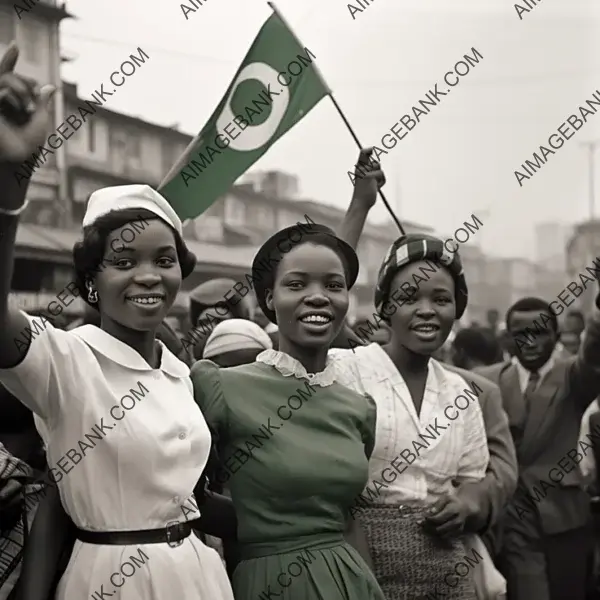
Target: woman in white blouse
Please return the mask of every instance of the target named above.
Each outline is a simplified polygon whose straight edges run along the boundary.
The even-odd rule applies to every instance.
[[[361,521],[368,539],[376,576],[388,600],[404,600],[424,597],[467,600],[475,597],[472,568],[456,568],[464,559],[466,549],[461,536],[467,510],[453,494],[454,486],[462,482],[483,480],[489,457],[483,419],[477,397],[465,380],[430,357],[446,341],[455,320],[463,314],[467,301],[467,289],[458,255],[447,250],[439,239],[419,234],[410,234],[400,238],[391,246],[380,270],[375,298],[378,319],[386,320],[392,331],[391,341],[383,346],[374,343],[350,350],[338,350],[329,352],[341,382],[357,392],[370,394],[377,403],[376,441],[369,468],[369,484],[355,503],[353,514]]]
[[[52,122],[50,104],[51,88],[38,91],[35,83],[13,73],[19,51],[13,43],[0,62],[0,336],[0,382],[35,414],[36,423],[46,446],[50,472],[59,489],[62,503],[77,528],[78,538],[55,597],[61,600],[109,597],[114,600],[234,600],[220,557],[191,532],[197,504],[190,501],[207,459],[211,442],[208,427],[193,397],[188,367],[155,338],[156,331],[172,306],[183,279],[193,271],[195,259],[182,240],[182,223],[166,201],[148,186],[135,185],[101,189],[90,196],[83,224],[83,240],[74,247],[76,278],[48,307],[49,315],[56,315],[78,295],[100,312],[101,326],[86,325],[67,332],[54,328],[49,320],[10,310],[7,300],[13,271],[14,246],[19,214],[25,209],[28,183],[22,163],[44,144]]]

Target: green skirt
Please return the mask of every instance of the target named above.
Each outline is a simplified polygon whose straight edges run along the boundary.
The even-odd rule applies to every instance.
[[[241,547],[242,558],[233,575],[233,589],[236,600],[386,600],[374,576],[357,551],[338,534],[327,535],[322,534],[291,541],[281,541],[273,543],[246,544]]]

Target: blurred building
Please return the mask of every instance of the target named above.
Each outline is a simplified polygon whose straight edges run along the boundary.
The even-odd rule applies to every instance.
[[[300,222],[306,222],[306,217],[337,230],[344,216],[345,210],[298,197],[299,182],[296,176],[276,171],[260,173],[248,173],[221,199],[215,203],[202,215],[185,226],[186,238],[226,245],[232,248],[241,247],[248,255],[248,266],[257,247],[276,230]],[[373,293],[379,267],[389,246],[399,235],[397,227],[392,221],[382,224],[366,223],[357,252],[360,262],[360,272],[354,291],[358,314],[373,314]],[[402,220],[406,232],[432,232],[433,228]]]
[[[535,236],[535,259],[537,264],[551,271],[560,271],[564,272],[566,269],[566,260],[565,249],[569,238],[572,232],[572,226],[554,222],[548,222],[536,225],[534,234]]]
[[[584,274],[588,277],[593,277],[596,263],[600,266],[600,220],[592,220],[576,225],[567,243],[566,248],[568,281],[579,281],[579,273]],[[573,308],[577,308],[588,314],[592,309],[597,289],[588,285],[586,290],[575,302]],[[587,271],[588,267],[593,272]]]
[[[93,191],[104,186],[144,183],[156,187],[193,138],[177,130],[177,125],[165,127],[95,105],[95,112],[33,174],[28,192],[29,206],[22,216],[17,238],[15,270],[11,303],[28,310],[45,307],[72,279],[72,247],[80,235],[80,225],[88,198]],[[187,304],[185,291],[210,278],[227,276],[237,280],[249,271],[252,259],[259,245],[277,229],[305,220],[305,216],[337,229],[345,211],[298,197],[300,184],[295,176],[278,172],[246,173],[240,185],[236,185],[201,217],[185,224],[185,237],[199,261],[196,270],[184,283],[184,290],[177,302],[181,308]],[[60,80],[60,63],[59,24],[62,19],[70,17],[62,3],[40,0],[18,18],[13,4],[0,0],[0,51],[14,38],[22,50],[18,71],[39,81],[51,83],[57,87],[54,129],[86,101],[78,95],[77,86]],[[367,224],[358,252],[361,259],[361,271],[351,304],[358,309],[372,305],[373,286],[379,265],[389,245],[398,235],[396,226],[389,223],[381,225]],[[404,223],[407,231],[431,229],[410,223]],[[67,311],[78,313],[81,309],[81,302],[74,302]]]

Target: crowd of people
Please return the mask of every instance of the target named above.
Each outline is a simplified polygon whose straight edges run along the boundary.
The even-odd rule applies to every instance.
[[[316,223],[279,230],[258,249],[251,268],[255,304],[235,291],[235,282],[220,278],[203,284],[190,294],[190,331],[181,331],[168,315],[183,282],[197,263],[182,237],[182,222],[163,196],[146,184],[103,188],[91,194],[73,256],[76,286],[87,307],[82,321],[61,327],[45,314],[32,315],[9,308],[16,230],[26,202],[27,185],[17,185],[13,170],[39,146],[51,124],[51,90],[13,72],[19,51],[12,45],[0,62],[0,366],[0,600],[71,600],[85,597],[121,600],[399,600],[437,598],[469,600],[582,600],[596,597],[598,566],[594,516],[600,493],[596,479],[600,418],[600,299],[591,315],[573,312],[560,325],[547,298],[521,298],[503,316],[490,310],[487,324],[459,328],[470,297],[458,250],[450,254],[439,238],[424,234],[400,234],[382,261],[372,299],[381,325],[368,341],[348,324],[349,295],[361,267],[355,251],[367,217],[386,178],[368,148],[361,151],[351,203],[337,232]],[[112,243],[130,223],[143,217],[148,226],[116,253]]]

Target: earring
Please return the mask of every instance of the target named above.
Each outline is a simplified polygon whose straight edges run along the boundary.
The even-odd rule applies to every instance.
[[[92,304],[96,304],[98,301],[98,295],[97,290],[92,286],[94,285],[90,282],[89,282],[85,285],[88,289],[88,301]]]

